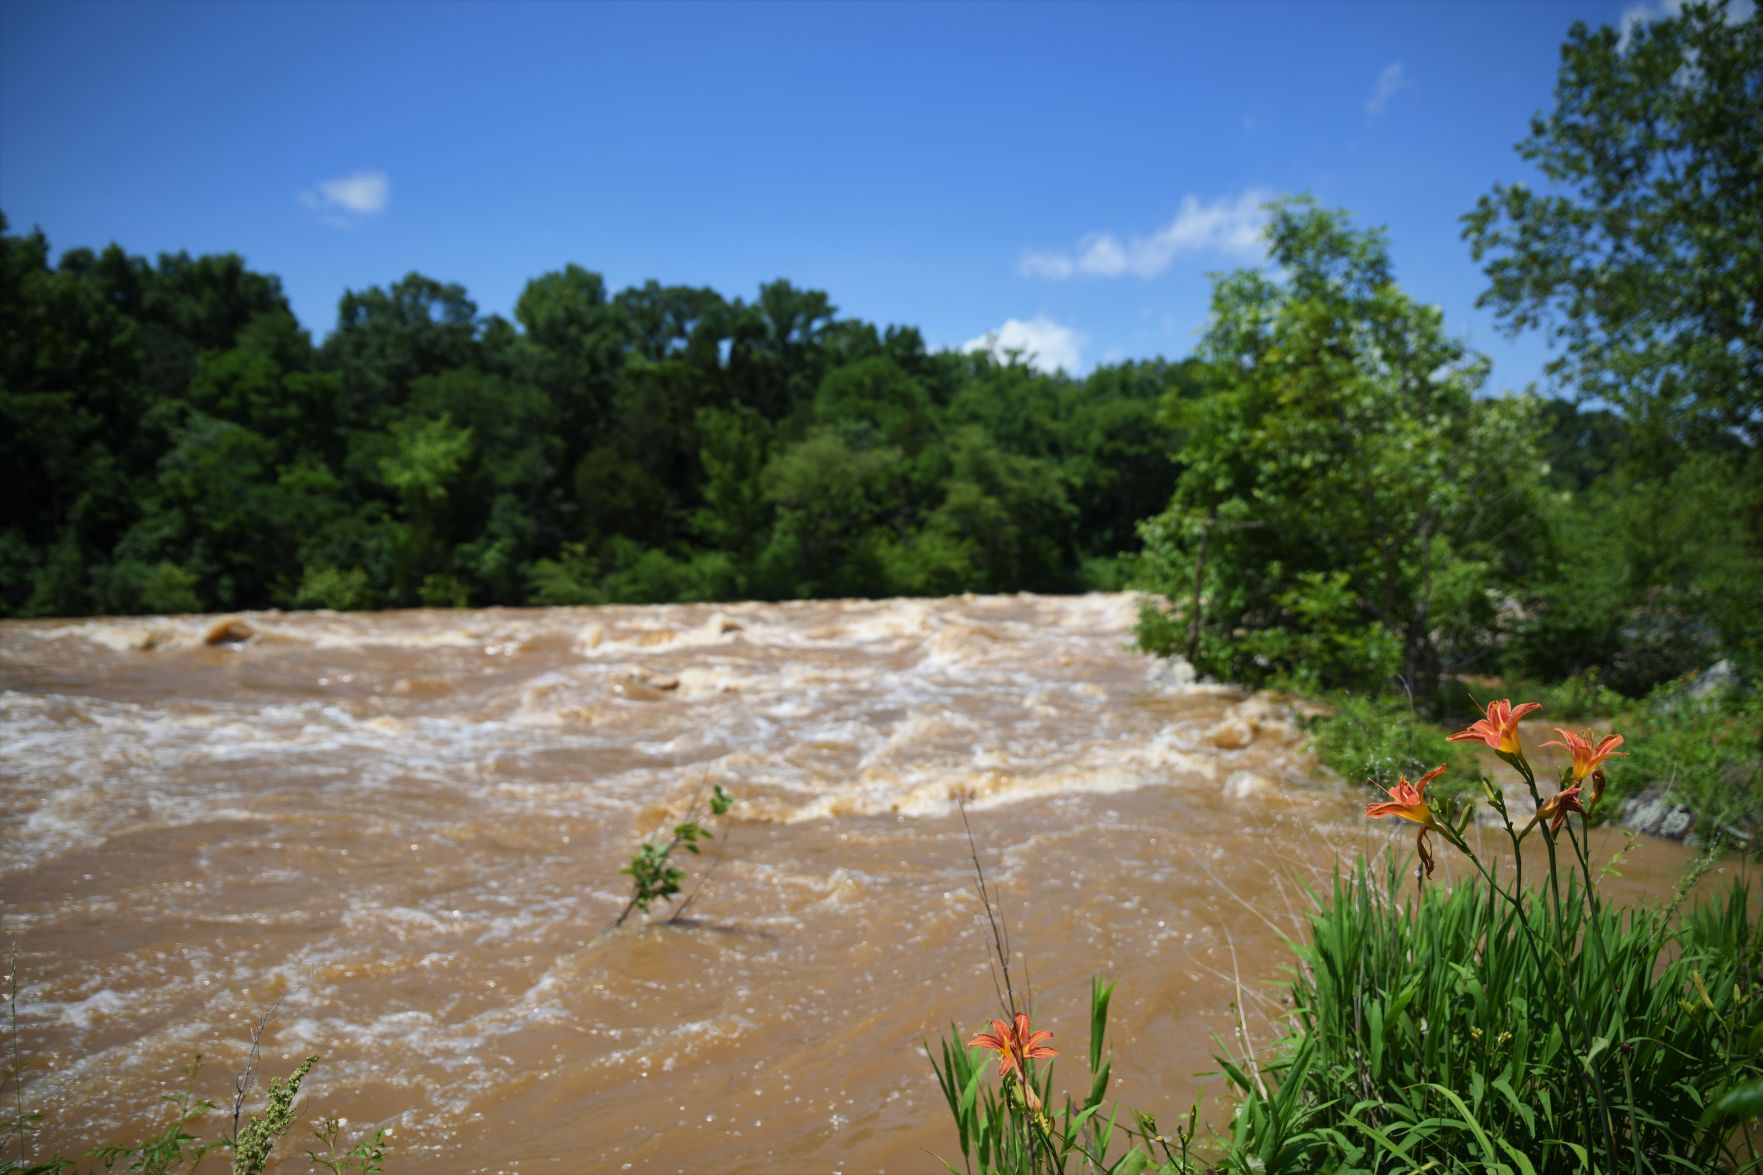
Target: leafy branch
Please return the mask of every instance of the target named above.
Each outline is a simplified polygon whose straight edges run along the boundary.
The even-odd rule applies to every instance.
[[[686,819],[674,826],[671,838],[664,842],[659,836],[646,839],[621,873],[632,878],[633,892],[630,900],[612,924],[612,929],[621,926],[635,909],[647,914],[655,900],[671,901],[680,891],[685,872],[671,858],[679,848],[694,855],[701,854],[699,842],[714,839],[713,834],[698,821],[705,801],[701,800],[694,804]],[[708,798],[710,816],[725,816],[734,801],[721,784],[714,785]]]

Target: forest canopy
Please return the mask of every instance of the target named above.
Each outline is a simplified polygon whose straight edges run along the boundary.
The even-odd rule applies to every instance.
[[[22,492],[0,513],[0,609],[12,617],[261,608],[513,605],[1074,589],[1121,584],[1120,556],[1136,546],[1135,524],[1168,502],[1180,447],[1164,404],[1199,390],[1194,362],[1121,363],[1083,378],[1039,372],[1020,355],[931,353],[915,329],[841,319],[827,294],[773,281],[750,300],[655,282],[611,293],[600,276],[573,264],[529,281],[510,320],[480,313],[463,287],[418,274],[341,297],[336,324],[317,347],[294,319],[277,277],[251,271],[238,255],[137,257],[118,247],[68,249],[54,265],[44,235],[6,233],[0,219],[0,446]]]

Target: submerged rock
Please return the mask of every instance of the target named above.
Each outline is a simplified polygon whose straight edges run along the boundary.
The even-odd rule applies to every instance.
[[[679,688],[679,679],[675,677],[663,677],[638,671],[628,673],[612,687],[614,693],[630,700],[641,701],[661,701],[666,694]]]
[[[1241,718],[1228,718],[1217,726],[1211,734],[1211,743],[1219,749],[1234,750],[1245,748],[1252,742],[1255,736],[1255,729],[1253,724]]]
[[[204,639],[204,644],[208,646],[226,646],[242,644],[250,640],[256,635],[255,630],[242,620],[237,618],[226,618],[211,626]]]

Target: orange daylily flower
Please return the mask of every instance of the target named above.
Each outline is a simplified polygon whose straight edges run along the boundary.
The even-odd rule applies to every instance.
[[[1551,835],[1558,833],[1568,814],[1575,811],[1585,816],[1586,812],[1580,801],[1581,786],[1576,784],[1562,790],[1543,803],[1537,810],[1537,820],[1548,820]]]
[[[967,1042],[967,1048],[980,1047],[994,1050],[1000,1053],[999,1075],[1004,1076],[1013,1071],[1023,1077],[1023,1066],[1027,1060],[1057,1056],[1056,1050],[1040,1042],[1053,1038],[1050,1031],[1030,1031],[1030,1016],[1023,1012],[1016,1012],[1012,1024],[998,1018],[991,1021],[993,1032],[977,1034]]]
[[[1443,827],[1436,820],[1424,795],[1427,784],[1447,770],[1446,765],[1440,765],[1422,776],[1412,784],[1400,775],[1397,786],[1386,790],[1391,800],[1367,804],[1366,816],[1376,818],[1392,815],[1421,826],[1417,838],[1417,849],[1426,876],[1431,877],[1435,863],[1426,840],[1427,831]]]
[[[1394,815],[1408,821],[1428,827],[1437,827],[1437,822],[1424,796],[1426,785],[1447,769],[1444,764],[1423,775],[1412,784],[1404,777],[1400,777],[1397,786],[1386,790],[1391,800],[1367,804],[1366,816],[1377,818],[1390,815]]]
[[[1614,733],[1606,736],[1594,746],[1591,741],[1591,731],[1582,734],[1556,727],[1555,731],[1563,737],[1559,740],[1550,740],[1540,745],[1545,746],[1559,746],[1570,751],[1572,758],[1572,778],[1575,784],[1583,783],[1587,776],[1598,770],[1602,762],[1613,755],[1627,755],[1615,749],[1624,743],[1624,736]]]
[[[1503,755],[1516,755],[1521,753],[1517,732],[1518,721],[1525,715],[1542,708],[1540,703],[1526,702],[1514,708],[1507,698],[1490,702],[1487,706],[1485,718],[1477,720],[1464,730],[1447,736],[1447,741],[1482,741]]]

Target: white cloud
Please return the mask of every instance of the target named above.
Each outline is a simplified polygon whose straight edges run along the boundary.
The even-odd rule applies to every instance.
[[[1047,253],[1025,252],[1018,266],[1019,273],[1026,277],[1044,277],[1054,279],[1063,279],[1071,277],[1076,271],[1075,265],[1070,258],[1060,254]]]
[[[1079,370],[1081,362],[1080,352],[1086,337],[1041,315],[1027,321],[1011,319],[995,330],[962,344],[960,352],[988,351],[1001,359],[1009,351],[1021,351],[1030,366],[1050,374],[1062,369],[1074,373]]]
[[[1675,18],[1681,13],[1684,0],[1658,0],[1657,4],[1643,0],[1624,10],[1619,21],[1618,52],[1626,52],[1635,30],[1639,25],[1658,19]],[[1729,25],[1742,23],[1752,18],[1756,10],[1755,0],[1729,0],[1725,10],[1725,22]]]
[[[1365,112],[1374,118],[1383,113],[1383,109],[1390,99],[1396,97],[1396,90],[1406,90],[1410,84],[1400,61],[1393,61],[1383,67],[1383,72],[1377,75],[1377,87],[1365,103]]]
[[[330,209],[360,216],[371,216],[382,212],[389,202],[390,184],[388,176],[382,171],[360,171],[348,176],[319,182],[315,189],[299,192],[297,198],[307,208],[315,210]],[[347,225],[349,221],[334,212],[325,218],[326,223],[340,226]]]
[[[1111,232],[1094,233],[1079,241],[1076,253],[1025,251],[1017,269],[1023,276],[1065,279],[1081,273],[1112,278],[1128,273],[1147,279],[1165,272],[1179,254],[1190,252],[1214,252],[1256,260],[1264,255],[1262,232],[1266,219],[1264,207],[1273,193],[1253,187],[1234,198],[1222,197],[1204,205],[1193,195],[1184,196],[1175,217],[1164,227],[1147,236],[1134,237],[1124,242]]]

